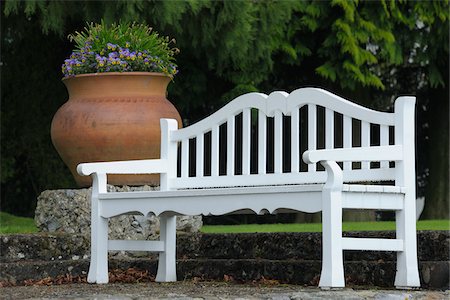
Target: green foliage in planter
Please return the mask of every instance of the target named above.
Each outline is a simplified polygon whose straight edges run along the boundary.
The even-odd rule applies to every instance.
[[[102,20],[101,24],[90,23],[85,27],[84,31],[69,35],[69,39],[75,43],[76,49],[62,66],[62,71],[65,77],[81,74],[104,72],[128,72],[132,71],[161,72],[171,76],[175,75],[178,71],[174,60],[174,55],[178,53],[178,48],[171,48],[171,43],[176,42],[166,37],[162,37],[150,27],[144,24],[128,23],[122,23],[107,25]]]

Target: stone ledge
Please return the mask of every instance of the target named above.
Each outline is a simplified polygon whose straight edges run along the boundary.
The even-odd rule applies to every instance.
[[[223,280],[225,275],[239,282],[250,282],[263,278],[276,280],[282,283],[313,286],[317,286],[320,274],[321,266],[321,261],[277,260],[253,259],[187,259],[177,261],[177,268],[178,280],[188,280],[196,278],[203,280]],[[0,273],[0,281],[5,281],[17,284],[29,279],[37,280],[49,277],[55,277],[68,274],[72,276],[86,276],[90,261],[84,258],[76,261],[71,260],[49,261],[26,261],[2,263]],[[393,288],[395,274],[395,262],[380,262],[352,261],[344,263],[347,286],[372,286]],[[421,262],[419,265],[422,288],[431,289],[449,289],[449,262],[430,261],[432,262]],[[156,275],[157,261],[152,259],[113,259],[108,262],[110,270],[116,269],[125,270],[132,268],[147,271],[151,274]]]
[[[34,260],[58,260],[63,259],[82,258],[89,254],[89,241],[84,235],[79,235],[60,233],[38,233],[36,234],[14,234],[0,235],[0,261],[4,262],[7,261]]]
[[[164,284],[152,282],[132,283],[112,283],[105,285],[97,285],[80,283],[59,285],[41,286],[25,286],[5,287],[1,289],[2,297],[6,299],[75,299],[79,300],[102,299],[140,300],[161,299],[196,300],[201,299],[218,300],[231,299],[252,300],[256,299],[275,300],[290,299],[294,300],[309,299],[327,299],[331,300],[338,299],[369,300],[400,300],[404,299],[425,300],[449,299],[449,291],[417,290],[397,290],[390,288],[384,289],[365,287],[324,290],[314,287],[306,287],[297,285],[253,283],[244,284],[222,281],[208,281],[186,280],[173,283]]]

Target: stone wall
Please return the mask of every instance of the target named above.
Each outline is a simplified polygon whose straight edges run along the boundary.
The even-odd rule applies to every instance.
[[[239,281],[249,282],[263,279],[274,279],[280,282],[313,286],[317,286],[321,268],[321,233],[258,233],[236,234],[196,234],[178,234],[177,241],[177,272],[179,280],[187,279],[222,280],[227,276]],[[40,233],[29,235],[0,235],[0,286],[2,281],[21,283],[24,280],[61,276],[67,274],[71,276],[86,276],[89,265],[89,240],[81,235]],[[446,231],[419,231],[418,236],[418,251],[419,269],[422,288],[449,289],[450,251],[450,233]],[[392,252],[368,251],[345,251],[344,260],[345,277],[348,286],[364,286],[393,287],[396,267],[396,255]],[[134,258],[110,254],[109,269],[125,270],[132,268],[148,271],[149,274],[155,274],[157,262],[155,253],[148,253],[144,256]],[[344,235],[353,237],[390,238],[395,237],[395,232],[351,232]]]
[[[91,188],[87,189],[79,189],[47,190],[41,193],[38,199],[35,214],[35,223],[41,232],[55,232],[76,234],[80,234],[89,237],[90,233],[90,209],[91,203],[90,198],[91,192]],[[156,239],[159,234],[159,218],[152,215],[145,216],[139,215],[122,215],[122,216],[111,218],[109,222],[109,239]],[[177,219],[177,228],[178,232],[194,233],[199,231],[202,225],[202,220],[201,216],[179,216]],[[108,185],[108,192],[147,191],[158,189],[159,188],[149,186],[131,187],[125,186],[119,187]]]

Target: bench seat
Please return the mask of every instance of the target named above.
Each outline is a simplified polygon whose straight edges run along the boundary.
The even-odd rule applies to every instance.
[[[284,185],[249,187],[212,188],[196,189],[187,189],[171,191],[152,191],[118,192],[99,194],[99,200],[103,200],[102,217],[108,218],[132,212],[144,215],[151,213],[158,215],[165,211],[170,211],[180,215],[221,215],[229,213],[247,213],[251,212],[259,214],[267,213],[283,213],[299,211],[314,213],[322,210],[321,197],[324,184],[309,184],[307,185]],[[381,185],[355,185],[343,184],[343,191],[348,192],[343,194],[343,208],[354,209],[398,210],[402,208],[403,196],[405,189],[400,187]]]

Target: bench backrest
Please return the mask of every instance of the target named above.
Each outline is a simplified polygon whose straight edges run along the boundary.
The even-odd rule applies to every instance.
[[[399,162],[380,162],[342,163],[345,182],[369,181],[392,181],[404,185],[407,175],[404,165],[408,162],[414,172],[414,97],[402,97],[397,99],[394,113],[381,112],[368,109],[319,88],[301,88],[289,94],[284,92],[274,92],[269,95],[258,93],[249,93],[238,97],[210,116],[188,127],[177,129],[176,120],[161,119],[162,138],[161,158],[169,158],[171,172],[161,177],[161,188],[167,189],[293,184],[322,183],[326,181],[326,173],[320,165],[306,165],[301,158],[305,150],[359,147],[395,144],[404,145],[404,155],[409,159]]]

